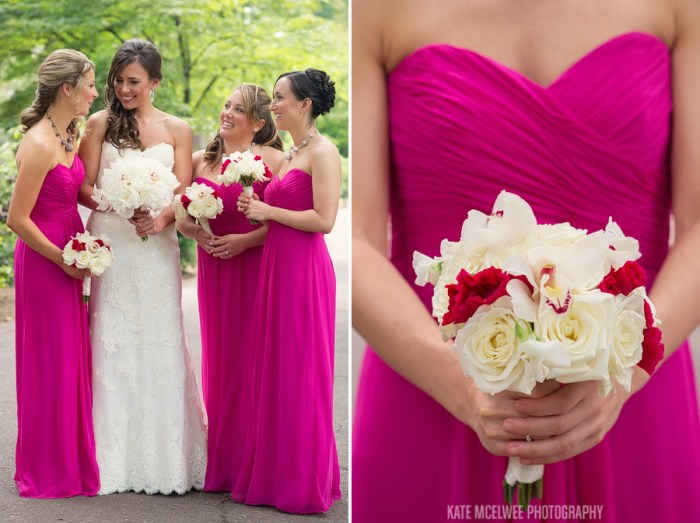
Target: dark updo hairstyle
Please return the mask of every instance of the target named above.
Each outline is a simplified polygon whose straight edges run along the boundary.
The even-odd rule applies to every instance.
[[[108,110],[107,127],[104,140],[119,148],[128,148],[141,149],[141,143],[137,123],[133,111],[125,109],[117,97],[114,86],[117,77],[125,67],[135,62],[139,63],[146,71],[150,80],[156,79],[161,80],[162,76],[161,70],[162,58],[156,46],[149,42],[135,39],[126,42],[118,49],[113,58],[108,75],[104,91],[105,104]]]
[[[334,105],[335,101],[335,84],[325,72],[317,69],[309,68],[303,71],[297,71],[285,73],[279,76],[277,82],[282,78],[286,78],[290,81],[291,90],[299,101],[308,98],[312,101],[312,109],[311,116],[313,120],[319,116],[328,113]]]
[[[38,70],[38,83],[35,93],[35,98],[31,106],[20,113],[21,132],[24,133],[35,124],[42,119],[49,106],[55,99],[62,85],[66,83],[77,89],[81,86],[85,74],[90,70],[94,70],[94,64],[81,52],[69,49],[60,49],[53,52],[43,61]],[[79,117],[75,117],[67,129],[76,139],[79,135],[77,126]]]
[[[235,90],[241,93],[246,117],[254,126],[264,120],[264,125],[255,135],[253,140],[257,145],[270,146],[281,151],[283,150],[283,144],[272,118],[270,110],[271,98],[264,88],[250,83],[244,83]],[[223,140],[218,131],[216,136],[207,146],[203,156],[205,164],[211,169],[220,163],[223,152]]]

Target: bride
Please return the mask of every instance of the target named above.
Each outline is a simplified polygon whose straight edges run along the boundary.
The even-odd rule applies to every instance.
[[[92,211],[87,228],[94,234],[107,236],[112,242],[114,261],[109,273],[95,280],[91,304],[91,335],[93,350],[93,410],[97,460],[100,472],[101,494],[129,491],[166,494],[202,488],[206,464],[205,419],[200,396],[183,332],[179,251],[172,210],[168,208],[155,218],[139,212],[129,221],[112,212]],[[132,40],[125,43],[115,54],[108,74],[105,96],[107,108],[89,119],[79,153],[85,165],[86,180],[81,193],[82,203],[96,208],[90,197],[94,186],[100,186],[100,174],[121,156],[153,158],[172,170],[181,182],[188,180],[191,172],[191,134],[187,123],[155,108],[152,102],[161,78],[161,57],[156,47],[148,42]],[[142,242],[140,237],[148,235],[148,241]]]

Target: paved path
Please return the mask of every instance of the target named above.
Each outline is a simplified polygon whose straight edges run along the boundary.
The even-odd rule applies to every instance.
[[[335,386],[335,430],[341,469],[341,489],[344,497],[335,503],[327,514],[308,516],[293,516],[268,507],[250,507],[234,503],[226,494],[194,493],[166,496],[129,493],[89,498],[80,497],[55,500],[23,499],[19,497],[13,480],[14,468],[14,448],[16,436],[16,415],[14,343],[14,323],[0,323],[0,522],[98,522],[102,523],[121,522],[166,522],[170,523],[211,522],[274,522],[301,521],[346,522],[348,518],[348,344],[348,302],[349,211],[341,208],[333,233],[326,237],[335,267],[338,282],[337,306]],[[186,334],[194,364],[200,377],[201,357],[196,289],[196,278],[190,277],[183,280],[183,306]]]

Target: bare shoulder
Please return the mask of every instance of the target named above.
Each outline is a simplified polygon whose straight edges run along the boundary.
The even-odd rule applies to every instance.
[[[671,0],[672,6],[674,13],[674,18],[677,22],[675,40],[675,44],[689,41],[700,42],[700,0]]]
[[[84,131],[82,135],[83,139],[91,139],[96,138],[100,143],[106,134],[108,115],[108,110],[102,110],[93,114],[89,117]]]
[[[203,158],[205,151],[204,149],[196,151],[192,154],[193,170],[196,172],[201,164],[203,163]]]
[[[165,125],[174,135],[183,134],[191,134],[190,126],[186,121],[178,117],[171,115],[167,113],[163,113],[164,119],[163,121]]]
[[[273,171],[273,173],[277,174],[279,170],[279,165],[281,164],[284,154],[283,152],[273,147],[269,146],[261,146],[261,155],[265,164]]]
[[[340,171],[340,155],[337,146],[324,136],[316,146],[310,149],[310,174],[314,175],[314,172],[319,173],[326,173],[330,171],[336,171],[339,175]]]
[[[36,124],[26,132],[19,145],[16,156],[17,167],[29,167],[29,171],[39,172],[43,174],[47,172],[55,165],[56,149],[56,145],[52,140],[56,137],[40,124]]]

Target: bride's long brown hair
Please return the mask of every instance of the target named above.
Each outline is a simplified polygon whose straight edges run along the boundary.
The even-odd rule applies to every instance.
[[[107,127],[105,135],[105,141],[111,143],[118,149],[125,148],[141,149],[141,144],[138,127],[134,114],[134,110],[125,109],[117,97],[114,86],[116,78],[124,68],[132,63],[137,62],[144,68],[148,75],[150,80],[156,79],[161,80],[162,76],[161,70],[162,58],[156,46],[149,42],[140,40],[129,40],[118,49],[113,58],[104,90],[104,100],[108,110]]]

